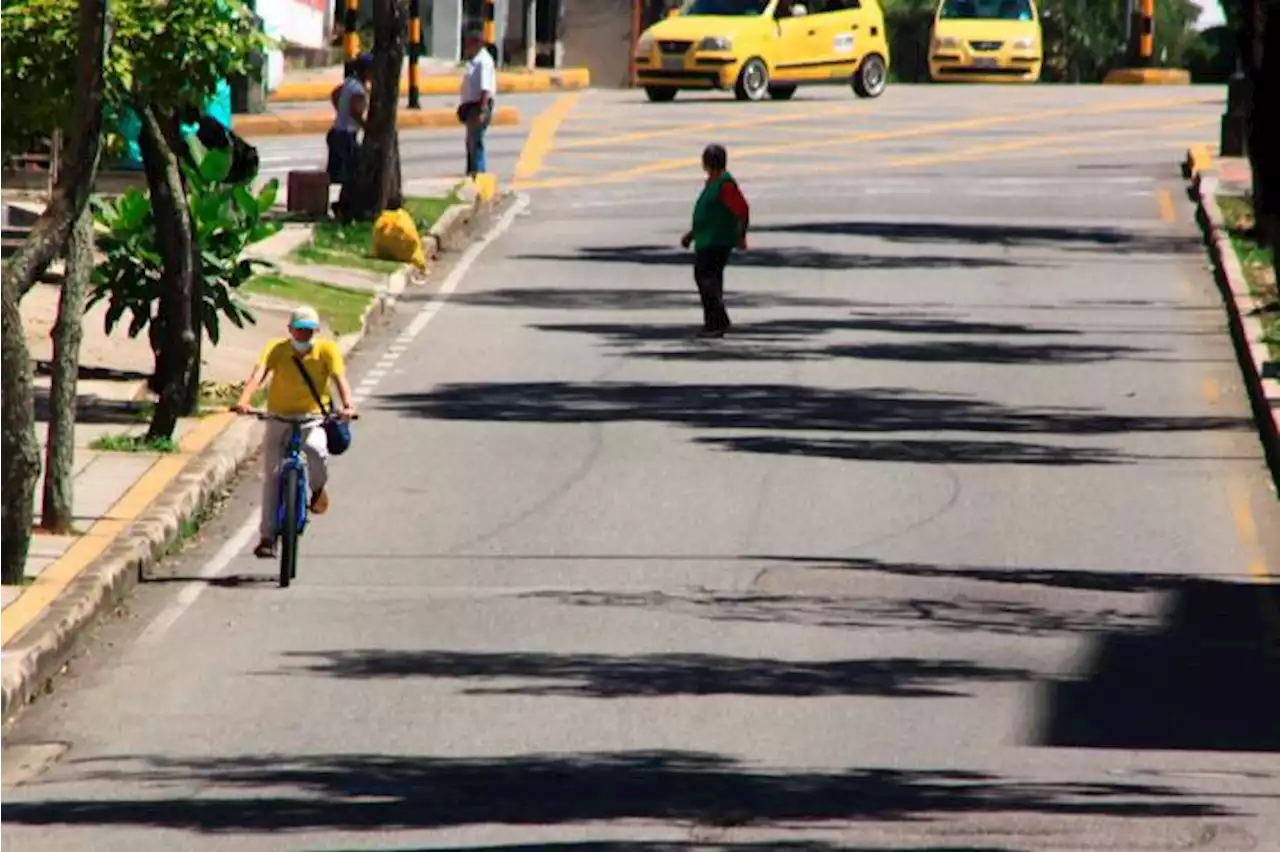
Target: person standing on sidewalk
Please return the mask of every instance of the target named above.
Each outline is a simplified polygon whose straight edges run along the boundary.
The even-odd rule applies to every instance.
[[[365,53],[347,63],[344,82],[332,91],[331,98],[335,111],[334,123],[326,135],[328,151],[327,167],[330,183],[337,183],[342,187],[339,201],[333,205],[333,212],[341,217],[348,203],[350,189],[355,179],[359,156],[359,133],[365,130],[369,87],[372,81],[372,56]]]
[[[484,137],[492,118],[497,85],[496,68],[493,57],[484,42],[483,36],[475,31],[469,31],[464,41],[464,55],[468,60],[462,81],[461,102],[456,114],[466,128],[466,173],[469,178],[487,171],[487,163]]]
[[[722,337],[732,326],[724,304],[724,272],[733,249],[746,250],[746,235],[749,225],[749,207],[734,178],[727,170],[727,153],[723,146],[713,144],[706,147],[702,155],[702,165],[707,174],[706,183],[694,206],[692,217],[692,229],[680,240],[683,248],[694,247],[694,276],[703,305],[704,321],[699,337]]]

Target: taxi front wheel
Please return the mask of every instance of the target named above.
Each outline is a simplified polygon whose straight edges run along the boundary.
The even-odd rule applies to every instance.
[[[738,100],[761,101],[767,96],[769,89],[769,75],[768,68],[760,58],[752,58],[745,63],[740,71],[735,87],[735,95]]]
[[[863,98],[872,98],[877,97],[883,93],[887,84],[887,69],[883,58],[877,54],[871,54],[865,57],[855,73],[852,82],[852,87],[856,95]]]

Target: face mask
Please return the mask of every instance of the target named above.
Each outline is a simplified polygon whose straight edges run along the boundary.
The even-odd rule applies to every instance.
[[[291,342],[293,347],[297,352],[304,353],[309,352],[313,345],[313,341],[308,340],[306,341],[301,341],[294,339]]]

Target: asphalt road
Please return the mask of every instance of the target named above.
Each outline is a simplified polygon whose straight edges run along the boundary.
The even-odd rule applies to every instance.
[[[54,693],[27,712],[6,744],[6,780],[20,763],[57,758],[3,797],[6,850],[453,850],[601,852],[729,849],[1280,850],[1277,637],[1260,581],[1276,562],[1277,507],[1176,164],[1186,143],[1213,138],[1223,96],[1219,89],[901,88],[871,103],[837,92],[753,106],[715,98],[653,106],[628,93],[580,95],[548,149],[534,138],[520,171],[530,204],[463,274],[444,279],[447,301],[412,300],[398,324],[370,342],[354,369],[368,395],[352,452],[334,464],[334,508],[307,534],[298,584],[274,589],[274,566],[222,548],[252,513],[258,484],[247,482],[198,546],[141,589]],[[734,334],[722,341],[693,340],[699,314],[680,237],[699,181],[695,157],[710,140],[723,142],[755,210],[751,246],[728,271]]]

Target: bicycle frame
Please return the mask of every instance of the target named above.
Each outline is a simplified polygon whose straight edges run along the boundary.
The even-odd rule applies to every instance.
[[[290,422],[291,429],[287,448],[277,474],[277,507],[276,528],[278,536],[288,520],[284,516],[286,503],[284,497],[285,473],[291,469],[297,469],[298,474],[297,516],[294,520],[299,536],[305,530],[309,517],[309,502],[307,498],[309,482],[308,470],[302,446],[302,423]]]

